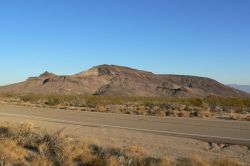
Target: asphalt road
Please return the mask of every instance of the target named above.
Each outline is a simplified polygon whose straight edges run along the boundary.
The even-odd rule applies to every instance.
[[[144,132],[163,135],[167,135],[190,138],[197,139],[204,141],[228,144],[233,144],[244,145],[250,147],[250,122],[240,121],[219,120],[178,118],[158,117],[148,116],[130,115],[107,113],[83,112],[78,111],[62,110],[53,109],[35,108],[24,107],[4,105],[0,105],[0,115],[1,119],[7,118],[24,119],[35,121],[40,121],[54,123],[59,123],[66,127],[69,125],[77,125],[78,127],[82,127],[86,126],[90,127],[109,128],[113,128],[127,130],[131,130],[140,132]]]

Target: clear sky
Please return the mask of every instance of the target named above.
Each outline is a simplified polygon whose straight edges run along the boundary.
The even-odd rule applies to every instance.
[[[0,0],[0,85],[23,81],[28,77],[38,75],[46,70],[59,74],[70,74],[77,73],[99,64],[115,64],[161,73],[196,75],[214,78],[223,83],[250,84],[250,0],[244,0],[120,0]]]

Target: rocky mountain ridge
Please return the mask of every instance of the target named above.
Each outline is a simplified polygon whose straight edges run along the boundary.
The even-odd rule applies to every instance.
[[[159,97],[163,96],[180,97],[204,97],[210,95],[215,95],[229,97],[244,97],[249,96],[248,94],[222,84],[212,79],[202,77],[179,75],[172,75],[168,74],[164,75],[158,75],[150,72],[138,70],[126,67],[111,65],[100,65],[83,72],[77,74],[65,76],[59,76],[52,73],[46,72],[37,77],[31,77],[25,81],[20,83],[0,87],[0,93],[39,93],[46,94],[50,93],[63,94],[96,95],[117,96],[132,96]]]

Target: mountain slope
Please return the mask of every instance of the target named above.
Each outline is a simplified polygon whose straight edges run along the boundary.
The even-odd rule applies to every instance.
[[[229,84],[231,85],[227,85],[229,86],[236,89],[246,92],[250,93],[250,85],[243,85],[233,84]]]
[[[46,72],[37,77],[30,77],[27,81],[11,85],[0,87],[0,93],[12,92],[13,93],[51,93],[70,94],[93,95],[131,96],[163,96],[186,97],[195,97],[199,96],[203,97],[208,95],[231,96],[248,96],[248,94],[224,85],[212,79],[192,76],[172,75],[157,75],[149,72],[113,65],[100,65],[92,68],[88,70],[74,75],[64,76],[58,76],[54,74]]]

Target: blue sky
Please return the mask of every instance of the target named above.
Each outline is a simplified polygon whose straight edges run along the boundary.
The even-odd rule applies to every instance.
[[[0,85],[22,81],[31,76],[39,75],[46,70],[59,74],[70,74],[77,73],[99,64],[113,64],[127,66],[159,73],[184,74],[210,77],[224,83],[250,84],[250,0],[244,0],[144,0],[21,0],[0,0]]]

